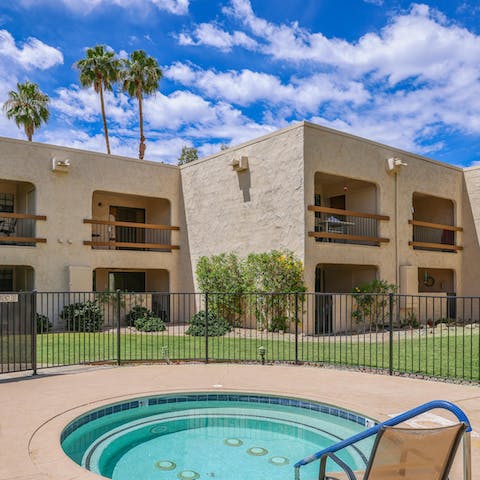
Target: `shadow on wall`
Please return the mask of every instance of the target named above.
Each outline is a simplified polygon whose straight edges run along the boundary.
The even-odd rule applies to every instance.
[[[241,190],[243,194],[243,200],[245,203],[251,201],[250,193],[251,183],[250,170],[248,170],[244,171],[238,172],[238,177],[239,187]]]

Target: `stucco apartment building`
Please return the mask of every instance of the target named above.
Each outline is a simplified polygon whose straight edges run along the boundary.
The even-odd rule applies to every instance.
[[[480,295],[478,234],[480,227],[480,168],[463,169],[320,126],[304,122],[181,167],[5,138],[0,138],[0,290],[83,291],[118,289],[135,291],[187,292],[195,290],[194,270],[200,256],[232,251],[241,255],[274,249],[290,249],[304,261],[306,285],[311,292],[350,292],[356,285],[377,277],[399,285],[401,293]]]

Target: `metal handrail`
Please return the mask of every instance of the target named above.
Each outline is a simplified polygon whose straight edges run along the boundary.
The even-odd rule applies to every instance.
[[[313,462],[320,459],[323,455],[336,452],[344,448],[367,438],[378,433],[380,429],[386,426],[395,426],[419,415],[434,409],[444,409],[449,411],[456,416],[459,421],[465,423],[467,427],[464,437],[463,449],[464,451],[464,480],[471,480],[471,453],[470,434],[472,430],[470,422],[466,414],[457,406],[450,402],[443,400],[434,400],[414,408],[363,431],[300,460],[294,465],[295,471],[295,480],[300,479],[300,468]]]

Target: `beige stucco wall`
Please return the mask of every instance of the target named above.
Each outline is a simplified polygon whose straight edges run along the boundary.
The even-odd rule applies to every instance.
[[[480,167],[465,169],[464,176],[465,185],[462,205],[463,215],[463,225],[464,229],[463,236],[463,242],[464,248],[463,257],[462,282],[464,295],[480,295],[480,283],[479,281],[480,271],[480,172]]]
[[[244,256],[251,252],[260,252],[275,249],[289,249],[304,260],[304,236],[303,127],[299,125],[274,134],[222,152],[217,155],[181,167],[181,175],[193,272],[200,256],[231,252]],[[249,171],[236,173],[229,164],[233,160],[248,156]]]
[[[186,241],[183,203],[180,197],[180,174],[177,167],[163,164],[70,149],[61,147],[0,138],[0,179],[31,183],[35,184],[36,214],[47,216],[47,221],[37,221],[36,235],[47,239],[47,244],[39,244],[35,247],[1,246],[2,265],[29,265],[35,270],[35,288],[45,291],[57,291],[68,290],[68,269],[70,265],[87,267],[92,271],[97,268],[146,269],[164,269],[169,272],[170,284],[169,288],[174,291],[191,288],[188,247]],[[91,239],[91,225],[83,224],[83,219],[92,218],[92,195],[97,191],[114,192],[124,195],[138,195],[151,198],[160,198],[169,203],[171,225],[180,226],[180,232],[172,232],[172,243],[180,245],[180,249],[169,252],[156,252],[105,250],[93,250],[82,242]],[[71,165],[66,173],[52,172],[52,157],[62,160],[69,159]],[[162,220],[168,218],[162,213]]]
[[[407,221],[412,218],[412,200],[414,191],[452,200],[455,206],[455,214],[457,225],[462,225],[463,172],[459,168],[443,164],[363,139],[315,125],[305,123],[305,206],[313,205],[315,189],[315,173],[320,172],[348,177],[376,184],[376,196],[377,214],[390,216],[390,221],[380,221],[379,235],[390,239],[390,243],[383,243],[380,247],[319,242],[308,236],[308,232],[314,230],[314,214],[305,209],[305,262],[306,281],[309,288],[313,290],[316,264],[336,264],[367,265],[377,266],[379,278],[398,284],[400,280],[399,267],[410,265],[433,268],[447,268],[455,270],[457,278],[461,278],[462,258],[463,253],[453,254],[442,252],[416,251],[407,244],[412,238],[412,228]],[[409,165],[400,169],[397,178],[386,171],[386,159],[397,156]],[[362,212],[365,206],[361,202],[357,208],[350,201],[347,208]],[[458,283],[457,293],[461,293],[461,282]],[[462,234],[458,238],[458,243],[462,245]]]
[[[480,295],[480,286],[477,280],[480,255],[478,236],[480,229],[480,168],[460,169],[363,139],[308,123],[302,123],[180,167],[9,139],[0,139],[0,181],[26,182],[17,192],[19,198],[29,183],[35,185],[33,214],[47,215],[47,222],[37,221],[36,236],[47,238],[47,243],[34,247],[0,246],[1,265],[25,265],[34,268],[36,288],[48,291],[67,290],[69,286],[69,267],[84,267],[77,283],[85,287],[94,269],[168,270],[169,291],[192,291],[195,266],[200,256],[232,251],[241,255],[274,249],[290,249],[304,261],[307,287],[313,292],[315,285],[315,268],[317,264],[367,266],[376,269],[378,277],[394,283],[409,279],[403,292],[416,293],[414,268],[445,269],[454,271],[456,294]],[[389,243],[374,246],[319,242],[307,236],[314,228],[314,213],[307,210],[314,202],[316,172],[358,180],[346,192],[346,209],[390,216],[390,221],[380,221],[379,235],[390,239]],[[172,244],[180,244],[180,250],[160,252],[93,250],[82,242],[91,238],[91,226],[83,223],[83,218],[108,218],[108,205],[118,204],[146,208],[148,223],[167,223],[181,227],[179,232],[172,232]],[[455,254],[414,250],[408,243],[412,238],[412,227],[407,221],[413,217],[413,193],[419,193],[439,197],[438,205],[453,201],[454,223],[466,231],[457,233],[457,243],[466,249]],[[386,173],[385,160],[392,156],[400,158],[409,165],[401,168],[397,176]],[[52,157],[71,160],[68,173],[52,172]],[[247,156],[250,168],[244,172],[234,172],[229,162]],[[325,191],[325,195],[343,194],[343,185],[339,184]],[[401,267],[408,271],[410,275],[400,275]]]

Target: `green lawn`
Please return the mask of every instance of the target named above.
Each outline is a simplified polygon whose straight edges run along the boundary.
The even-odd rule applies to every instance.
[[[456,337],[452,335],[422,337],[418,338],[395,339],[393,349],[393,370],[402,372],[422,374],[433,376],[480,381],[480,334],[463,333]],[[370,341],[365,341],[360,337],[343,336],[342,338],[322,337],[299,340],[297,357],[300,362],[321,363],[379,369],[389,369],[389,342],[375,341],[374,335]],[[37,360],[39,367],[107,361],[115,361],[117,357],[117,336],[112,333],[57,333],[37,335]],[[171,360],[206,360],[206,343],[203,337],[127,334],[120,334],[120,351],[122,361],[149,360],[161,360],[167,357]],[[266,352],[265,358],[267,362],[278,361],[295,362],[295,344],[286,335],[284,340],[280,339],[245,337],[241,338],[213,337],[208,340],[208,356],[211,361],[233,360],[238,361],[259,361],[258,347],[263,346]]]

